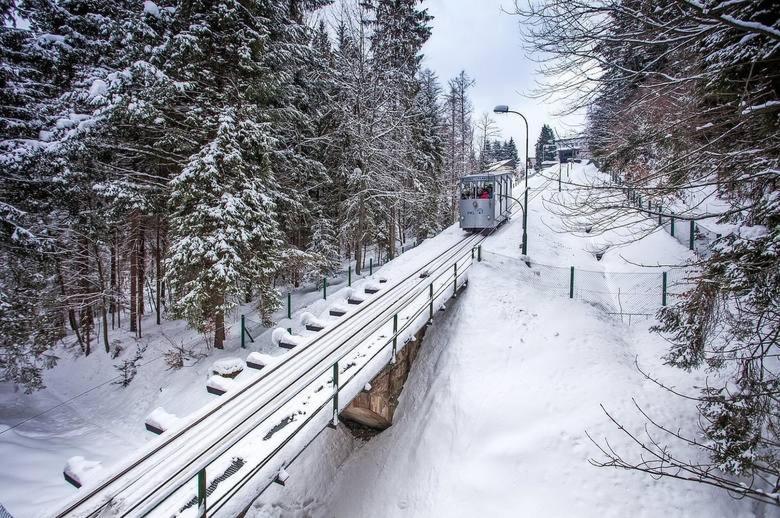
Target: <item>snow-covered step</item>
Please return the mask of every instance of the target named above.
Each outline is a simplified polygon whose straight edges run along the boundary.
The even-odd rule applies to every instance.
[[[271,338],[274,345],[287,349],[291,349],[303,343],[302,337],[291,335],[286,329],[278,328],[273,331]]]
[[[246,363],[247,367],[259,370],[271,364],[274,360],[272,356],[265,354],[257,352],[252,352],[247,356]]]
[[[100,477],[100,473],[103,467],[99,461],[90,461],[80,456],[74,456],[67,461],[63,470],[63,475],[66,481],[75,487],[79,488],[86,483]]]
[[[246,365],[245,365],[244,361],[239,358],[226,358],[214,362],[212,366],[212,373],[223,377],[234,378],[243,371]]]
[[[329,314],[332,316],[340,317],[345,315],[346,314],[348,310],[345,308],[339,305],[333,305],[329,310]]]
[[[380,287],[376,284],[370,283],[365,286],[364,291],[367,294],[371,295],[379,292],[380,291]]]
[[[286,480],[289,479],[289,473],[282,467],[274,479],[274,482],[280,485],[285,486]]]
[[[311,313],[306,312],[302,314],[300,320],[307,330],[316,332],[321,331],[326,327],[326,323],[322,321],[313,316]]]
[[[388,279],[385,277],[380,277],[378,282],[382,284],[387,283]]]
[[[222,395],[232,388],[235,383],[232,379],[223,377],[218,375],[212,375],[208,380],[206,386],[208,392],[212,394],[218,395]]]
[[[179,418],[175,415],[167,412],[162,407],[158,407],[148,415],[145,421],[145,429],[158,435],[169,429],[176,426],[179,422]]]

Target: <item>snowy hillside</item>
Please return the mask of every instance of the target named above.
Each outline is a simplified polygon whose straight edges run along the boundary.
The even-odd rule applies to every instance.
[[[642,437],[647,420],[639,413],[635,404],[661,423],[672,423],[693,434],[697,431],[695,405],[664,390],[641,375],[635,363],[683,393],[704,379],[702,372],[693,379],[681,370],[661,365],[668,346],[660,337],[647,333],[653,319],[638,319],[630,327],[598,307],[534,288],[525,281],[527,268],[519,258],[520,218],[516,218],[487,241],[485,260],[472,269],[468,288],[434,324],[426,336],[416,365],[404,390],[394,426],[363,444],[356,444],[344,430],[326,433],[288,470],[291,476],[285,488],[273,488],[258,499],[253,509],[254,517],[323,516],[353,517],[376,516],[605,516],[754,517],[751,505],[732,499],[723,492],[700,484],[654,479],[642,473],[591,466],[589,459],[600,460],[600,452],[587,436],[630,457],[636,455],[635,444],[608,419],[601,405],[630,431]],[[539,175],[530,184],[539,195],[531,202],[529,255],[551,264],[621,273],[640,270],[629,262],[676,264],[690,253],[662,231],[647,239],[608,252],[600,263],[588,251],[589,239],[556,232],[556,218],[545,210],[540,200],[558,188]],[[696,459],[700,452],[676,443],[672,449],[683,458]],[[592,165],[576,166],[571,175],[593,174]]]

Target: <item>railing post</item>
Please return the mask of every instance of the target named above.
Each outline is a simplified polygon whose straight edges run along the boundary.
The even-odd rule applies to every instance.
[[[207,490],[206,469],[204,468],[198,472],[197,482],[198,518],[207,518],[206,507],[206,496]]]
[[[454,268],[454,272],[453,289],[453,297],[454,299],[457,295],[457,279],[458,275],[457,270],[457,262],[453,263]]]
[[[675,219],[674,214],[672,211],[670,218],[670,233],[672,237],[675,237]]]
[[[394,364],[396,363],[397,339],[398,321],[398,315],[394,313],[393,320],[393,339],[392,352],[391,363]]]
[[[287,298],[287,318],[290,319],[291,319],[291,292],[288,291]]]
[[[691,219],[690,224],[690,231],[689,244],[689,248],[690,250],[694,250],[695,233],[695,221]]]
[[[241,348],[243,349],[247,348],[245,346],[245,316],[243,313],[241,316],[241,336],[240,340]]]
[[[339,382],[338,361],[333,366],[333,388],[334,392],[333,397],[333,409],[332,426],[335,428],[338,424],[338,411],[339,403],[338,399],[339,393]]]
[[[433,296],[434,298],[433,291],[433,281],[429,286],[429,323],[432,323],[433,319],[433,301],[434,303]]]
[[[323,299],[327,299],[327,278],[325,277],[323,277]]]
[[[481,245],[482,244],[478,245],[477,252],[478,258],[478,262],[481,262]]]
[[[574,299],[574,281],[575,271],[574,266],[571,266],[570,269],[570,287],[569,285],[570,291],[570,299]]]
[[[471,258],[473,261],[475,254],[475,249],[476,248],[472,247],[471,252]]]
[[[373,273],[373,258],[374,257],[370,258],[369,267],[369,272],[371,276]]]
[[[662,224],[662,219],[661,204],[659,204],[657,205],[658,217],[658,223],[660,227]]]
[[[666,306],[667,304],[667,272],[662,272],[662,306]]]
[[[352,287],[351,286],[352,272],[351,263],[348,267],[348,286]]]

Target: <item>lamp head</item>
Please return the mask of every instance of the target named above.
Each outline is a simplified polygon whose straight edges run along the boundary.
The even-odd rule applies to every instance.
[[[509,111],[509,107],[506,105],[499,105],[495,106],[493,111],[496,113],[506,113]]]

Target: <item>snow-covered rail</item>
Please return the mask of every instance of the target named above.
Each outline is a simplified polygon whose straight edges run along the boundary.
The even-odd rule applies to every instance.
[[[319,430],[361,390],[364,378],[371,379],[395,354],[396,348],[403,346],[403,337],[413,333],[429,319],[441,301],[457,290],[474,258],[474,249],[486,236],[477,234],[467,236],[417,270],[365,302],[347,318],[323,332],[309,343],[284,356],[284,360],[263,369],[258,377],[232,391],[192,416],[178,429],[162,436],[137,455],[118,466],[112,474],[79,492],[56,516],[142,516],[150,514],[172,516],[186,509],[195,492],[194,480],[199,479],[199,495],[205,500],[205,469],[216,464],[222,471],[239,448],[261,450],[256,457],[242,464],[210,497],[208,506],[202,500],[198,514],[228,513],[227,501],[264,469],[278,472],[269,462],[286,446],[295,447],[295,435],[308,426],[308,435],[302,433],[297,442]],[[307,416],[291,434],[284,434],[258,448],[257,432],[272,429],[265,439],[273,435],[273,425],[291,408],[303,408],[308,403],[312,404],[308,412],[296,411]],[[379,347],[365,348],[365,344],[380,338]],[[394,326],[387,335],[380,334],[389,326]],[[339,373],[346,373],[345,381],[339,382]]]

